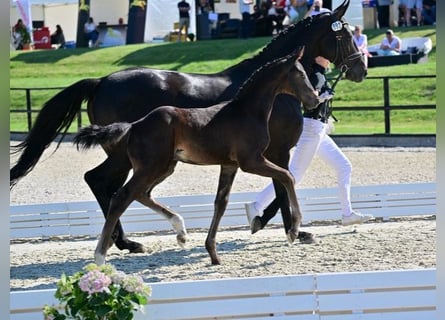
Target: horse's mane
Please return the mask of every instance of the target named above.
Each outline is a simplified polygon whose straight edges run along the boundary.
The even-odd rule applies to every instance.
[[[302,37],[304,37],[308,34],[303,31],[311,25],[324,17],[328,15],[332,15],[332,12],[325,12],[314,16],[309,16],[300,21],[296,23],[291,25],[283,30],[273,37],[271,41],[256,54],[252,57],[246,59],[234,65],[227,68],[222,72],[229,72],[235,68],[239,68],[243,64],[250,65],[253,60],[263,56],[267,56],[272,55],[275,50],[280,50],[280,54],[275,55],[276,57],[285,55],[291,53],[295,49],[295,45],[293,41],[289,41],[289,36],[292,36],[293,34],[297,34]],[[266,58],[265,60],[269,61],[271,60]]]
[[[233,100],[234,101],[238,101],[243,99],[247,97],[252,97],[252,91],[256,85],[259,77],[264,77],[264,73],[269,73],[271,69],[280,64],[280,65],[286,63],[292,56],[292,54],[287,55],[287,56],[279,58],[267,63],[263,66],[259,68],[242,84]],[[276,81],[278,80],[274,77],[271,81]]]

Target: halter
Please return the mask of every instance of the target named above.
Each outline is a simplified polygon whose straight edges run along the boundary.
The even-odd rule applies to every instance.
[[[341,41],[343,36],[339,33],[343,28],[347,28],[348,27],[348,23],[337,20],[338,21],[334,21],[331,25],[331,29],[335,32],[336,32],[336,37],[337,43],[335,57],[333,61],[335,63],[337,60],[341,55],[341,51],[340,49],[342,45]],[[341,76],[350,69],[350,65],[349,64],[350,62],[361,58],[363,54],[361,52],[357,52],[350,55],[345,58],[342,58],[339,64],[340,73],[340,77]]]

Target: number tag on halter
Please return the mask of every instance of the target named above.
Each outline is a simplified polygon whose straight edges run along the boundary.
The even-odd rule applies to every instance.
[[[331,26],[332,30],[336,32],[336,31],[340,31],[343,27],[343,25],[341,21],[337,21],[333,22]]]

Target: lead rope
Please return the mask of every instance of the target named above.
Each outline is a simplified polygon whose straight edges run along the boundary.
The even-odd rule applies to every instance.
[[[337,84],[342,77],[343,75],[347,70],[347,68],[341,68],[339,74],[335,80],[331,88],[331,89],[333,92]],[[330,116],[335,120],[333,121],[338,122],[338,120],[334,115],[332,109],[333,111],[332,101],[333,99],[331,98],[328,102],[328,110],[332,110],[330,112]]]

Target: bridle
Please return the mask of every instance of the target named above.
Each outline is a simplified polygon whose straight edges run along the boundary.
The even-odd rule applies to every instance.
[[[333,61],[335,65],[337,65],[340,72],[335,84],[337,83],[340,77],[350,69],[350,65],[356,60],[362,57],[363,53],[359,51],[352,54],[346,57],[341,57],[342,48],[344,48],[342,41],[343,35],[339,32],[345,28],[349,28],[348,23],[339,20],[335,20],[331,25],[331,29],[337,34],[335,36],[337,41],[335,57]],[[340,59],[340,63],[336,62]]]

